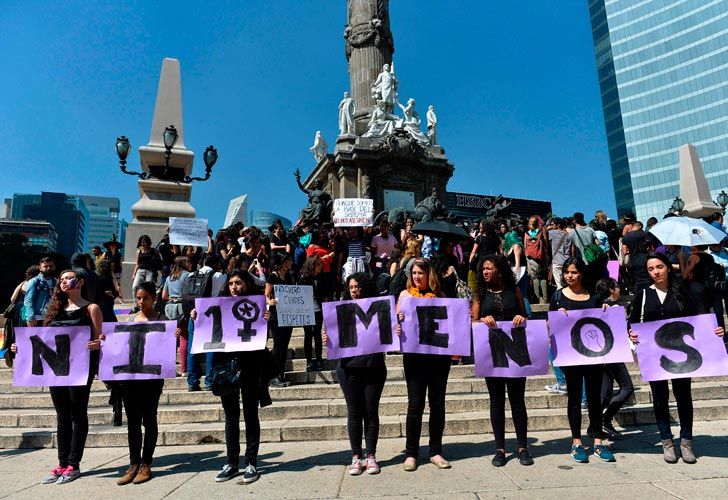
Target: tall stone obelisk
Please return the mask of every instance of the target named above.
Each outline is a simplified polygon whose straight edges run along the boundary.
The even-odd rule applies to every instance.
[[[389,0],[348,0],[347,15],[347,24],[344,35],[346,42],[345,48],[349,67],[351,94],[354,100],[356,111],[354,115],[355,130],[358,135],[366,131],[367,123],[375,103],[371,94],[371,88],[384,64],[391,64],[394,51],[393,37],[390,29],[389,8]]]
[[[686,144],[679,147],[679,165],[680,187],[680,195],[685,204],[683,212],[691,217],[705,217],[713,214],[722,211],[722,208],[714,203],[711,197],[707,181],[696,148],[691,144]]]
[[[190,203],[192,187],[190,183],[152,178],[138,180],[140,199],[131,208],[133,219],[128,227],[124,244],[124,259],[122,267],[122,291],[125,298],[131,298],[132,273],[135,265],[136,247],[139,236],[147,234],[155,245],[166,232],[170,217],[195,217],[195,211]],[[148,173],[165,165],[165,151],[163,135],[166,126],[172,125],[177,129],[178,138],[171,151],[169,179],[181,179],[192,172],[194,153],[185,147],[182,114],[182,102],[180,64],[176,59],[164,58],[156,98],[149,143],[139,148],[139,154],[142,169]]]

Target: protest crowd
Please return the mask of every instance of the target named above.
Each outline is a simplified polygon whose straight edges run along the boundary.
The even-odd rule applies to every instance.
[[[171,244],[169,233],[156,243],[147,236],[139,237],[132,276],[121,276],[121,243],[113,239],[90,254],[73,255],[70,268],[57,273],[52,259],[46,257],[26,271],[25,280],[16,287],[7,323],[15,327],[86,327],[91,333],[86,346],[90,352],[86,385],[52,386],[49,391],[57,414],[58,463],[42,482],[63,484],[78,478],[89,424],[87,414],[90,386],[99,369],[99,356],[117,319],[115,308],[121,300],[134,301],[128,322],[172,324],[163,332],[176,338],[176,377],[186,377],[189,391],[213,390],[224,409],[227,460],[215,481],[241,476],[244,484],[259,479],[257,458],[260,441],[258,408],[273,404],[267,387],[289,387],[285,367],[294,326],[280,319],[281,291],[287,286],[311,287],[313,314],[303,328],[307,371],[325,370],[325,352],[343,351],[359,337],[374,332],[384,340],[389,326],[378,318],[384,309],[365,309],[376,299],[393,301],[390,345],[397,341],[397,348],[340,356],[336,374],[347,405],[352,459],[348,474],[378,474],[379,402],[387,379],[386,358],[402,352],[408,399],[404,471],[417,470],[423,411],[429,406],[429,461],[441,469],[451,468],[443,446],[448,375],[453,364],[479,362],[476,337],[490,337],[491,349],[502,338],[502,361],[517,357],[516,336],[539,322],[533,316],[548,305],[551,335],[558,315],[562,321],[578,318],[581,310],[612,311],[625,326],[623,338],[594,337],[597,352],[605,341],[633,348],[645,339],[639,324],[714,314],[713,337],[722,337],[728,297],[728,255],[723,238],[709,245],[666,245],[649,230],[659,222],[653,218],[643,223],[628,214],[615,221],[599,210],[589,222],[578,212],[567,218],[533,216],[523,220],[446,221],[468,233],[470,238],[418,233],[414,219],[391,223],[385,219],[363,227],[344,227],[300,221],[288,232],[278,220],[267,231],[238,224],[208,234],[207,248]],[[565,446],[574,462],[587,462],[590,456],[582,442],[582,416],[585,411],[594,458],[610,462],[616,459],[604,440],[620,436],[613,419],[635,390],[625,363],[563,364],[547,363],[555,378],[546,390],[565,395],[572,440]],[[117,484],[142,483],[149,480],[157,438],[157,409],[164,384],[163,378],[107,381],[115,424],[122,425],[122,410],[127,416],[130,463]],[[505,410],[507,393],[517,438],[517,461],[525,467],[534,463],[527,444],[526,376],[486,376],[495,446],[492,465],[506,465]],[[679,445],[675,445],[670,427],[668,379],[650,380],[655,417],[666,462],[696,463],[692,442],[693,411],[689,378],[673,378],[671,383],[680,418]],[[233,352],[205,349],[193,353],[196,335],[202,335],[203,321],[213,323],[210,345],[232,338],[246,343],[256,331],[238,310],[231,312],[245,327],[230,334],[226,319],[215,322],[213,306],[198,310],[203,299],[218,297],[250,305],[266,326],[274,347]],[[445,318],[436,305],[449,300],[468,329],[462,353],[445,354],[448,343],[436,321]],[[336,309],[338,332],[327,327],[326,312],[336,304],[361,303],[360,309]],[[418,341],[409,324],[419,324],[419,341],[429,337],[431,349],[400,350],[398,345]],[[6,359],[18,366],[22,348],[7,334]],[[240,400],[246,429],[244,459],[240,465]],[[718,213],[704,222],[725,235],[722,214]],[[121,298],[121,279],[133,281],[133,296]],[[565,353],[554,349],[553,336],[547,358],[552,363]],[[54,359],[44,344],[37,359]],[[499,336],[506,324],[512,326],[512,338]],[[347,322],[355,340],[345,339],[343,322]],[[407,304],[428,304],[423,313]],[[137,331],[154,332],[151,326]]]

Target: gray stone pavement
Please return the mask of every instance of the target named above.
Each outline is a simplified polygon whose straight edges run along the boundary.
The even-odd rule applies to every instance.
[[[218,484],[213,479],[225,461],[224,444],[159,447],[156,454],[153,479],[145,484],[119,487],[114,483],[128,463],[128,455],[123,448],[98,448],[86,450],[82,465],[83,477],[67,485],[40,485],[39,481],[55,463],[56,449],[0,450],[0,498],[99,498],[108,499],[130,497],[137,499],[180,498],[208,499],[247,496],[259,498],[302,498],[391,497],[467,499],[547,498],[614,499],[626,494],[634,498],[646,497],[703,499],[728,497],[728,421],[696,422],[695,429],[695,448],[699,458],[697,465],[666,464],[662,459],[655,427],[629,428],[625,437],[612,444],[618,461],[610,465],[593,459],[587,464],[577,464],[568,459],[569,435],[565,431],[533,433],[530,445],[536,464],[531,467],[522,467],[514,459],[502,468],[493,468],[489,462],[494,444],[490,433],[480,435],[445,437],[445,456],[452,461],[452,470],[438,470],[428,462],[411,474],[401,470],[403,439],[380,440],[378,454],[382,470],[380,475],[351,477],[345,471],[349,460],[348,443],[343,441],[279,443],[263,443],[260,452],[261,479],[249,486],[238,485],[235,480]],[[508,435],[508,447],[514,447],[513,436]]]

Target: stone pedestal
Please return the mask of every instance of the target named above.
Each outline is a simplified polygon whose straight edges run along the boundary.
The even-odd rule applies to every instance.
[[[685,203],[683,211],[686,215],[697,218],[709,216],[716,212],[721,212],[722,208],[714,203],[711,197],[706,178],[695,147],[689,143],[679,148],[680,197]]]

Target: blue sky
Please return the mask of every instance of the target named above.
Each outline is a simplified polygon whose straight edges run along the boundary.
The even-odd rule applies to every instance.
[[[315,164],[309,151],[316,129],[333,145],[337,131],[337,104],[349,84],[342,34],[346,20],[346,0],[186,1],[184,2],[4,1],[0,16],[1,79],[0,84],[0,167],[3,173],[0,196],[9,197],[15,192],[57,191],[120,197],[123,217],[131,219],[130,207],[139,197],[135,179],[120,173],[114,149],[115,137],[124,134],[132,141],[131,167],[139,164],[136,148],[148,142],[162,58],[175,57],[181,61],[185,142],[196,154],[194,174],[203,173],[202,153],[209,143],[218,147],[219,159],[210,181],[193,185],[192,205],[216,228],[222,224],[229,199],[247,192],[251,209],[272,211],[293,219],[307,200],[297,189],[291,172],[299,167],[306,176]],[[586,0],[499,2],[476,0],[393,0],[390,5],[400,100],[414,97],[423,116],[428,103],[436,106],[440,123],[438,138],[456,168],[448,190],[550,200],[559,215],[603,209],[615,216],[614,200]]]

